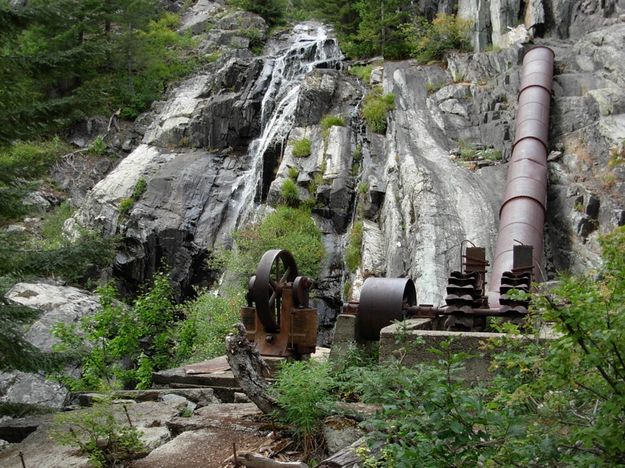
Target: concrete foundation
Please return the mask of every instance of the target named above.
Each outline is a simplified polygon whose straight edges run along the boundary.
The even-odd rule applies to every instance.
[[[498,349],[484,346],[489,341],[505,337],[509,339],[527,339],[533,337],[526,335],[516,335],[500,333],[482,332],[461,332],[440,330],[435,319],[411,319],[382,328],[380,336],[380,362],[392,359],[401,359],[403,364],[410,365],[437,360],[442,357],[431,350],[440,349],[443,342],[451,338],[450,351],[455,354],[464,353],[470,356],[466,361],[463,378],[470,382],[491,380],[495,374],[490,370],[493,357]],[[541,332],[539,339],[544,340],[554,339],[555,335],[550,330],[546,329]]]

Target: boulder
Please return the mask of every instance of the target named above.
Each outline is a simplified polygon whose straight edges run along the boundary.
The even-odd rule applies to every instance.
[[[60,410],[59,409],[63,408],[69,392],[65,387],[57,382],[48,380],[42,375],[17,371],[0,373],[0,402],[4,403],[21,404]]]
[[[57,323],[78,324],[83,317],[95,314],[101,307],[97,296],[89,292],[72,287],[38,283],[17,283],[6,294],[6,299],[13,303],[33,308],[42,311],[41,316],[29,326],[24,336],[26,340],[39,349],[46,352],[51,352],[53,346],[59,340],[52,336],[52,330]]]

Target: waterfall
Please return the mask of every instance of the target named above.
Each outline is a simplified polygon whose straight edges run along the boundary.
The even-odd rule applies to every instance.
[[[238,226],[250,221],[254,212],[255,201],[262,189],[264,159],[268,150],[282,144],[286,139],[293,125],[295,111],[302,82],[307,74],[315,68],[337,67],[344,58],[335,38],[329,36],[329,29],[324,25],[312,22],[305,22],[295,26],[287,41],[276,41],[267,45],[268,54],[263,71],[256,85],[266,89],[261,104],[261,135],[249,145],[248,152],[250,168],[239,180],[232,190],[236,225]]]

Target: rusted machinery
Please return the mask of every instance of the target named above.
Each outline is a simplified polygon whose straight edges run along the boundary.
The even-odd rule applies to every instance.
[[[545,219],[547,198],[547,162],[550,104],[553,77],[554,57],[553,51],[547,47],[539,46],[531,49],[525,54],[518,100],[515,137],[512,155],[509,163],[505,195],[500,211],[500,220],[493,266],[491,289],[489,293],[489,305],[494,308],[498,306],[502,276],[509,271],[515,274],[531,273],[533,279],[539,282],[542,278],[540,266],[543,249],[543,228]],[[518,261],[519,265],[514,265],[513,248],[519,245],[532,246],[533,250],[530,256]]]
[[[417,304],[415,284],[408,278],[368,278],[362,288],[359,302],[350,302],[344,306],[344,313],[357,315],[356,325],[359,338],[366,340],[378,340],[381,329],[393,321],[411,317],[423,317],[436,319],[438,327],[450,330],[481,330],[487,325],[486,317],[520,318],[527,314],[528,301],[507,293],[512,289],[529,292],[532,280],[541,280],[540,265],[543,248],[543,227],[546,213],[548,127],[554,56],[551,49],[539,46],[529,50],[524,57],[513,150],[509,165],[505,192],[500,212],[500,221],[490,287],[487,294],[486,276],[488,265],[484,247],[461,245],[462,264],[460,270],[450,273],[444,305],[439,307],[427,304]],[[291,254],[283,250],[271,250],[263,256],[256,273],[250,280],[248,306],[242,309],[241,315],[250,340],[254,341],[262,354],[273,356],[296,356],[314,352],[317,328],[316,311],[308,306],[308,290],[311,284],[310,279],[297,276],[297,267]]]
[[[427,317],[441,319],[439,326],[448,330],[480,330],[486,326],[486,317],[495,316],[516,319],[527,314],[528,302],[506,294],[512,289],[528,292],[533,280],[541,281],[540,264],[543,248],[543,230],[546,208],[547,182],[547,151],[551,89],[553,77],[554,53],[550,48],[540,46],[530,49],[524,56],[513,152],[509,163],[506,188],[500,212],[500,223],[492,272],[490,290],[486,294],[486,274],[488,265],[484,248],[473,246],[464,249],[462,268],[450,274],[444,306],[418,305],[413,281],[407,278],[368,278],[363,285],[359,302],[352,302],[344,306],[344,313],[357,315],[357,333],[363,340],[378,340],[381,329],[393,321],[411,317]]]
[[[260,260],[255,275],[250,278],[247,297],[247,306],[241,309],[241,320],[247,331],[247,339],[254,343],[261,354],[265,356],[288,357],[301,357],[315,352],[317,335],[317,310],[309,307],[309,292],[312,282],[308,277],[298,275],[297,265],[293,257],[288,251],[276,249],[267,251]]]

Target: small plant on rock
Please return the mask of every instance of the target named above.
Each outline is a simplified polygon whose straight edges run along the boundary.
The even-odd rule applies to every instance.
[[[51,434],[52,438],[62,445],[68,445],[78,448],[83,454],[88,456],[89,460],[94,467],[124,466],[125,462],[147,455],[147,450],[140,438],[141,434],[132,424],[125,408],[128,424],[121,424],[116,417],[114,408],[110,401],[104,400],[85,410],[68,412],[56,416]]]
[[[298,157],[305,157],[310,156],[311,152],[311,140],[307,138],[303,138],[294,141],[292,151],[293,156]]]
[[[276,419],[293,427],[296,437],[302,442],[306,455],[310,454],[318,445],[322,419],[327,415],[330,404],[332,400],[330,392],[334,384],[329,365],[311,359],[306,361],[285,362],[282,366],[272,390],[282,410],[273,416]]]
[[[369,94],[365,97],[362,110],[362,114],[370,129],[376,133],[385,133],[387,126],[387,115],[389,111],[395,109],[394,94],[384,94],[381,87],[376,87],[373,92]]]
[[[345,126],[345,121],[343,117],[336,115],[332,115],[328,114],[321,119],[320,123],[324,136],[326,136],[330,128],[334,126]]]
[[[285,204],[291,207],[295,207],[300,203],[299,194],[296,183],[292,178],[288,178],[284,180],[281,189],[281,196]]]

